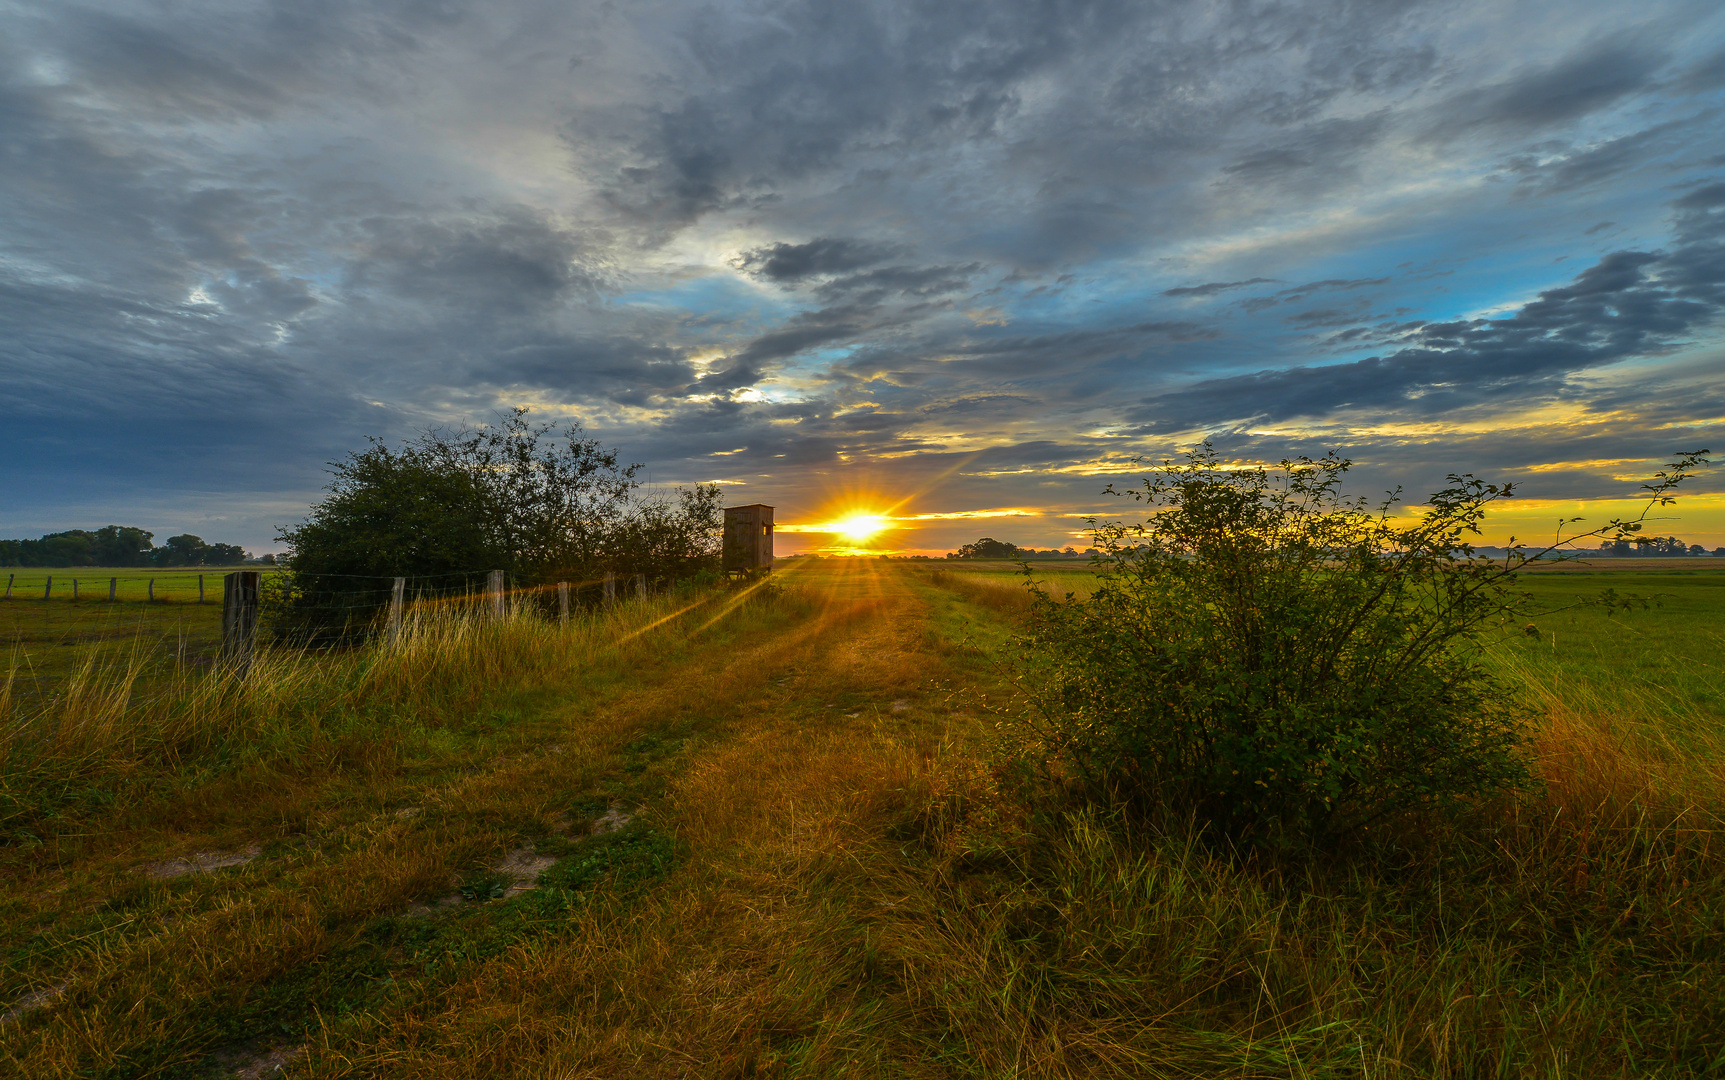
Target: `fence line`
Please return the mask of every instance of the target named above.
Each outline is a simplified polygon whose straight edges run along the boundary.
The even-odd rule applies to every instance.
[[[243,678],[250,670],[260,637],[295,648],[346,648],[379,636],[399,642],[407,631],[409,610],[432,613],[441,607],[474,612],[487,619],[504,620],[523,610],[535,610],[561,628],[570,629],[574,607],[596,612],[615,608],[629,593],[629,578],[633,578],[633,599],[645,602],[650,593],[647,575],[610,572],[589,578],[519,585],[503,570],[455,572],[421,575],[296,574],[287,568],[227,572],[217,582],[221,633],[217,662],[223,669]],[[147,602],[157,602],[157,575],[107,576],[107,600],[119,614],[122,581],[142,584]],[[205,574],[161,575],[188,593],[195,577],[201,603],[211,601]],[[69,598],[82,604],[105,599],[74,576]],[[44,600],[55,599],[55,578],[65,575],[47,574],[42,578]],[[19,574],[9,572],[4,599],[13,600]]]

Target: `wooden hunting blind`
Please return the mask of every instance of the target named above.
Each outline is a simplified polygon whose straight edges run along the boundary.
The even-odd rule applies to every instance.
[[[749,574],[757,570],[771,570],[773,562],[773,507],[761,504],[724,508],[724,528],[722,566],[725,572],[739,571]]]

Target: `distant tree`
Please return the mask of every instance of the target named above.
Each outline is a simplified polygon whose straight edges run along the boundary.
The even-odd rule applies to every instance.
[[[152,561],[155,565],[165,567],[182,567],[203,565],[210,547],[200,537],[190,534],[182,534],[167,539],[162,546],[155,549],[152,554]]]
[[[1691,544],[1688,550],[1688,554],[1692,557],[1707,555],[1707,551],[1702,544]]]
[[[147,565],[152,549],[153,533],[139,528],[108,525],[95,531],[93,538],[94,555],[97,566],[132,567]]]
[[[94,550],[94,534],[84,530],[71,530],[45,535],[38,539],[30,540],[23,539],[0,542],[0,565],[27,567],[71,567],[96,565]]]
[[[171,538],[160,547],[152,547],[153,533],[142,528],[108,525],[94,531],[78,529],[48,534],[36,540],[0,540],[0,565],[55,567],[101,566],[128,567],[151,565],[174,567],[232,563],[244,558],[245,553],[238,546],[225,544],[209,545],[196,535],[184,534]]]
[[[985,537],[971,544],[963,545],[954,556],[960,559],[1012,559],[1018,557],[1019,549],[1013,544]]]
[[[204,564],[215,566],[227,566],[236,565],[247,560],[249,556],[245,550],[237,545],[220,543],[210,545],[205,555]]]
[[[70,530],[63,532],[45,535],[39,542],[41,546],[37,565],[71,567],[96,565],[94,535],[84,530]]]

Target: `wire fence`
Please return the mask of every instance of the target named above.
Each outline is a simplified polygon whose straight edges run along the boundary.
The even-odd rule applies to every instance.
[[[98,568],[48,569],[31,568],[22,570],[0,569],[0,582],[4,583],[0,601],[38,601],[92,603],[125,603],[148,602],[170,604],[202,603],[221,604],[225,577],[237,568],[147,570]],[[281,572],[272,567],[250,568],[269,574]]]
[[[527,583],[502,570],[395,576],[307,573],[280,573],[260,578],[256,634],[267,641],[310,647],[342,646],[399,628],[405,618],[430,613],[501,618],[524,613],[567,622],[572,616],[634,598],[646,600],[651,590],[647,576],[606,574],[585,579]]]
[[[644,574],[609,574],[560,581],[526,582],[500,569],[397,576],[296,572],[286,568],[171,574],[8,573],[3,601],[24,621],[7,620],[20,627],[32,622],[31,611],[51,619],[44,627],[83,641],[102,640],[131,620],[126,611],[145,619],[133,628],[136,633],[161,620],[144,613],[176,611],[174,630],[185,650],[188,617],[205,630],[192,636],[208,641],[214,659],[245,670],[259,645],[319,650],[354,646],[400,629],[408,619],[430,616],[505,618],[527,614],[562,623],[670,587],[672,582],[651,583]],[[71,621],[55,627],[53,611],[63,611]]]

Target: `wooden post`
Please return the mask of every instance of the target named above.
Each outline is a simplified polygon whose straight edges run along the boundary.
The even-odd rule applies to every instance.
[[[48,575],[46,580],[43,599],[46,601],[50,599],[52,586],[52,576]]]
[[[401,631],[406,577],[394,577],[388,614],[388,631],[390,640],[394,641],[399,638]]]
[[[12,597],[12,593],[15,574],[9,574],[4,599],[9,601]]]
[[[488,591],[491,597],[492,615],[498,619],[504,619],[506,612],[506,605],[504,587],[505,572],[501,570],[494,570],[489,573],[488,582]]]
[[[636,574],[636,596],[638,600],[645,601],[647,597],[647,582],[644,574]]]
[[[260,574],[255,571],[240,571],[225,575],[223,605],[221,659],[239,678],[245,678],[252,660],[260,598],[259,590]]]
[[[569,582],[557,582],[557,587],[559,611],[559,625],[566,628],[569,620]]]
[[[78,580],[74,577],[72,580],[72,599],[75,603],[79,599]]]
[[[110,578],[108,601],[113,602],[116,600],[117,588],[117,578]]]
[[[616,600],[615,578],[611,572],[606,572],[603,581],[603,601],[607,607],[612,606]]]
[[[147,582],[147,600],[153,603],[154,597],[154,581],[151,577]]]
[[[197,575],[198,585],[198,604],[202,605],[205,601],[204,574]]]

